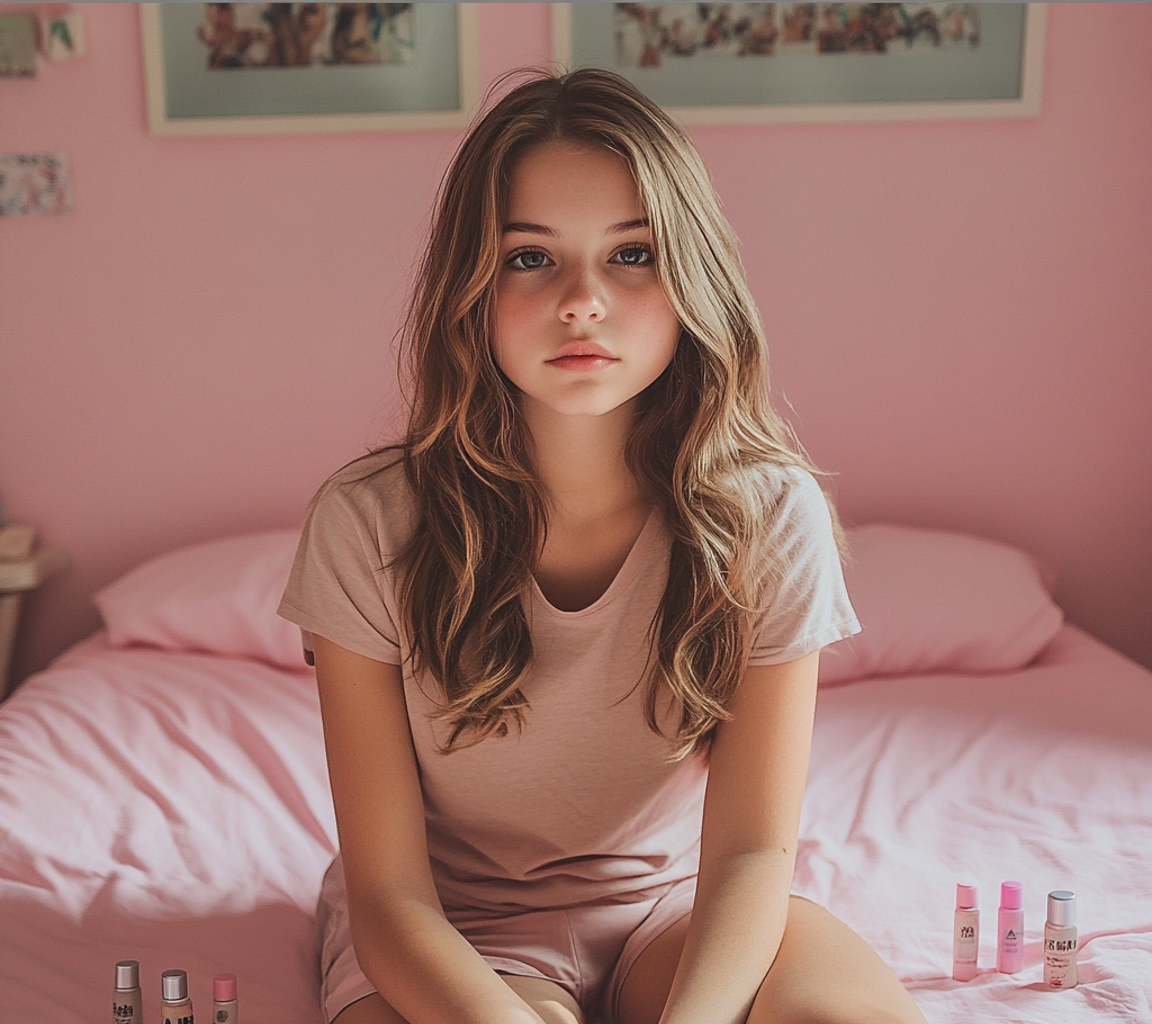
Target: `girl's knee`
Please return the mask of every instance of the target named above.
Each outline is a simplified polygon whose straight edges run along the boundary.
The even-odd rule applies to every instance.
[[[909,998],[907,1006],[895,1006],[888,1002],[877,1002],[863,997],[847,1001],[836,999],[820,999],[784,1010],[773,1008],[765,1016],[758,1016],[755,1009],[748,1019],[748,1024],[757,1024],[761,1021],[770,1021],[774,1024],[926,1024],[925,1019]]]
[[[839,1005],[822,1005],[805,1007],[793,1013],[783,1015],[773,1014],[770,1019],[779,1024],[925,1024],[922,1015],[910,1016],[890,1007],[855,1003],[849,1006]],[[754,1020],[750,1016],[749,1024]]]

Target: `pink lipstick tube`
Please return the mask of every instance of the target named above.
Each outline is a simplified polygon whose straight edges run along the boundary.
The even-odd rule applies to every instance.
[[[1004,881],[1001,886],[1001,895],[998,916],[997,949],[997,971],[1011,975],[1023,969],[1023,952],[1024,942],[1023,929],[1022,884],[1016,881]]]

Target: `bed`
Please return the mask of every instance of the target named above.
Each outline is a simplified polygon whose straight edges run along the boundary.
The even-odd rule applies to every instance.
[[[852,529],[848,584],[866,631],[825,655],[795,889],[828,906],[865,936],[904,980],[932,1024],[1152,1022],[1152,674],[1063,620],[1040,565],[1018,549],[968,535],[880,524]],[[289,530],[214,541],[154,558],[96,595],[105,627],[25,682],[0,710],[0,1018],[42,1024],[85,1024],[108,1019],[115,962],[139,960],[147,1015],[158,1012],[160,972],[182,967],[201,1018],[210,1017],[212,975],[235,973],[245,1024],[319,1024],[312,915],[320,880],[335,845],[316,696],[295,629],[273,614],[297,538]],[[1078,893],[1081,985],[1068,991],[1047,991],[1040,980],[1045,893],[1059,887]],[[978,978],[965,984],[950,980],[953,894],[959,880],[979,885],[983,917]],[[1010,878],[1024,883],[1025,968],[1017,975],[996,974],[994,938],[998,885]]]

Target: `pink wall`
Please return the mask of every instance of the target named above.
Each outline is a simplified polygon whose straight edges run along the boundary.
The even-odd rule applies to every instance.
[[[794,422],[817,462],[835,471],[842,510],[849,521],[889,520],[967,529],[1027,546],[1058,570],[1058,596],[1072,619],[1152,666],[1152,79],[1147,60],[1152,4],[1054,4],[1050,11],[1043,115],[1033,120],[706,128],[693,130],[744,245],[749,274],[774,342],[775,387],[794,408]],[[15,669],[25,675],[98,624],[90,594],[142,559],[179,544],[239,531],[299,523],[308,496],[328,472],[379,439],[398,406],[390,341],[430,201],[455,140],[449,132],[246,138],[155,139],[145,129],[137,11],[132,4],[84,4],[89,55],[27,81],[0,81],[0,152],[63,151],[74,160],[78,206],[74,215],[0,221],[0,496],[13,518],[37,524],[46,541],[70,549],[76,568],[31,599]],[[548,4],[482,4],[482,67],[485,79],[548,54]]]

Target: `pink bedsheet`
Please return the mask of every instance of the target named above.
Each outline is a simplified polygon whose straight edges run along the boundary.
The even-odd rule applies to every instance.
[[[1017,673],[981,677],[936,675],[864,682],[821,692],[795,889],[832,909],[868,939],[907,984],[931,1024],[1091,1024],[1098,1021],[1152,1023],[1152,674],[1075,628],[1066,625],[1036,665]],[[1055,992],[1042,985],[1042,941],[1047,891],[1070,888],[1078,895],[1080,987]],[[956,882],[978,882],[981,908],[980,975],[966,984],[951,981],[952,910]],[[1015,976],[995,972],[995,930],[1000,881],[1024,882],[1025,968]]]
[[[320,1020],[312,922],[319,880],[333,853],[335,831],[325,769],[315,687],[311,672],[293,673],[254,661],[144,649],[112,650],[99,634],[62,657],[49,670],[29,680],[0,710],[0,955],[0,1020],[41,1024],[91,1024],[110,1020],[113,966],[120,958],[140,961],[146,1019],[158,1019],[160,973],[173,967],[188,970],[194,1007],[203,1019],[210,1019],[212,974],[236,973],[243,1017],[249,1024],[315,1024]]]
[[[858,928],[906,981],[932,1024],[1152,1022],[1152,674],[1069,626],[1036,665],[1021,672],[985,677],[935,675],[857,682],[821,692],[796,886]],[[148,1017],[158,1010],[159,973],[175,966],[189,971],[196,1011],[208,1016],[212,973],[237,973],[245,1024],[316,1024],[320,1020],[311,918],[320,877],[333,851],[334,833],[312,677],[241,659],[140,649],[113,651],[99,634],[26,683],[0,710],[0,1019],[48,1024],[85,1024],[108,1019],[113,963],[123,958],[140,960]],[[1052,888],[1073,888],[1080,903],[1081,987],[1063,992],[1043,991],[1039,966],[1044,896]],[[980,977],[963,985],[950,980],[952,895],[958,879],[979,883],[984,921]],[[1025,883],[1026,968],[1016,977],[995,974],[992,938],[998,883],[1012,877]]]

